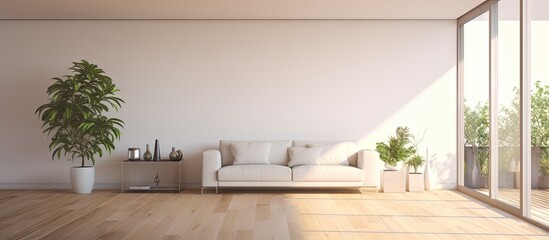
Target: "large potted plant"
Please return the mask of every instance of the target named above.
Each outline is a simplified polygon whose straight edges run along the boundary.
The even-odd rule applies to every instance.
[[[489,151],[488,147],[489,143],[489,122],[488,103],[479,103],[473,108],[466,105],[464,111],[464,123],[465,144],[464,148],[465,154],[465,177],[464,182],[465,186],[472,188],[483,188],[487,182],[489,162]]]
[[[409,128],[399,126],[396,130],[396,136],[390,136],[390,137],[387,143],[381,142],[376,143],[376,150],[379,154],[382,161],[385,162],[385,168],[389,170],[401,170],[403,161],[407,160],[410,156],[416,152],[413,146],[409,146],[411,142],[411,138],[413,137],[409,132]]]
[[[43,122],[42,128],[44,133],[51,137],[49,148],[52,153],[52,161],[56,156],[59,160],[62,156],[68,156],[70,161],[81,160],[80,166],[71,167],[71,185],[74,193],[90,193],[93,188],[95,177],[95,171],[94,167],[96,156],[102,157],[105,151],[109,154],[115,149],[114,141],[120,139],[120,130],[125,122],[117,118],[110,118],[104,115],[110,108],[119,109],[124,101],[114,95],[118,90],[110,77],[104,75],[104,71],[94,64],[81,59],[81,62],[73,62],[73,66],[69,68],[73,74],[54,78],[54,83],[48,87],[47,92],[49,97],[48,102],[40,106],[35,112]],[[91,160],[91,166],[86,166],[86,160]]]

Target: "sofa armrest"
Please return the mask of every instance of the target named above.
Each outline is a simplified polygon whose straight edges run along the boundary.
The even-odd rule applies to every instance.
[[[380,177],[381,177],[380,173],[382,162],[380,158],[378,153],[374,150],[362,150],[358,152],[357,167],[363,170],[364,172],[363,186],[369,187],[373,187],[380,188]]]
[[[217,172],[222,166],[221,154],[219,150],[208,150],[203,152],[202,175],[202,187],[218,187],[217,178]]]

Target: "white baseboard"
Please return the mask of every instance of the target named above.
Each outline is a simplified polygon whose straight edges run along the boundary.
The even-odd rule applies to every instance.
[[[70,190],[71,188],[70,183],[0,183],[0,190]],[[120,190],[120,183],[95,183],[94,189],[101,190],[108,190],[115,189]],[[200,189],[201,185],[200,183],[182,183],[181,185],[182,189]]]
[[[0,183],[0,189],[5,189],[14,190],[18,189],[23,190],[60,190],[58,189],[67,190],[71,189],[70,183]],[[120,189],[120,183],[95,183],[94,189]]]
[[[457,188],[457,183],[439,183],[434,186],[435,191],[436,189],[451,190],[456,190]]]
[[[71,189],[70,183],[0,183],[0,190],[60,190],[58,189],[67,190]],[[120,183],[95,183],[94,189],[101,190],[120,189]],[[438,189],[453,190],[457,189],[457,183],[438,183],[433,189]],[[181,183],[181,189],[201,189],[201,183]]]
[[[45,184],[29,183],[0,183],[0,189],[2,189],[7,190],[5,189],[16,190],[20,189],[23,190],[31,190],[38,189],[42,190],[55,189],[71,189],[70,184],[66,183],[49,183]]]

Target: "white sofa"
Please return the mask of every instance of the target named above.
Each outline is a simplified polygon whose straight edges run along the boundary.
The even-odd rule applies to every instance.
[[[219,149],[203,151],[202,189],[211,187],[216,189],[216,194],[219,187],[360,187],[379,187],[381,161],[377,152],[370,150],[358,150],[356,141],[337,142],[333,141],[231,141],[221,140]],[[312,157],[302,157],[320,153],[318,157],[311,163]],[[235,151],[238,156],[235,162]],[[298,155],[306,152],[306,155]],[[262,155],[258,157],[258,152]]]

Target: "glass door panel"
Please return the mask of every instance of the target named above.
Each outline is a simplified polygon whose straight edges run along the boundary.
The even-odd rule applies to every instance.
[[[497,199],[515,207],[520,207],[520,189],[521,185],[520,176],[520,88],[520,0],[500,0],[498,3],[498,32],[497,36],[498,44],[498,58],[497,62],[498,68],[498,88],[497,92],[498,98],[498,177]]]
[[[464,186],[474,189],[482,193],[488,194],[489,154],[489,108],[488,104],[489,100],[489,30],[488,11],[463,25],[463,79],[464,109],[464,136],[465,140],[464,153]]]
[[[531,143],[532,147],[531,178],[531,204],[530,206],[532,218],[545,224],[549,224],[549,1],[545,0],[531,0],[531,7],[531,59]]]

